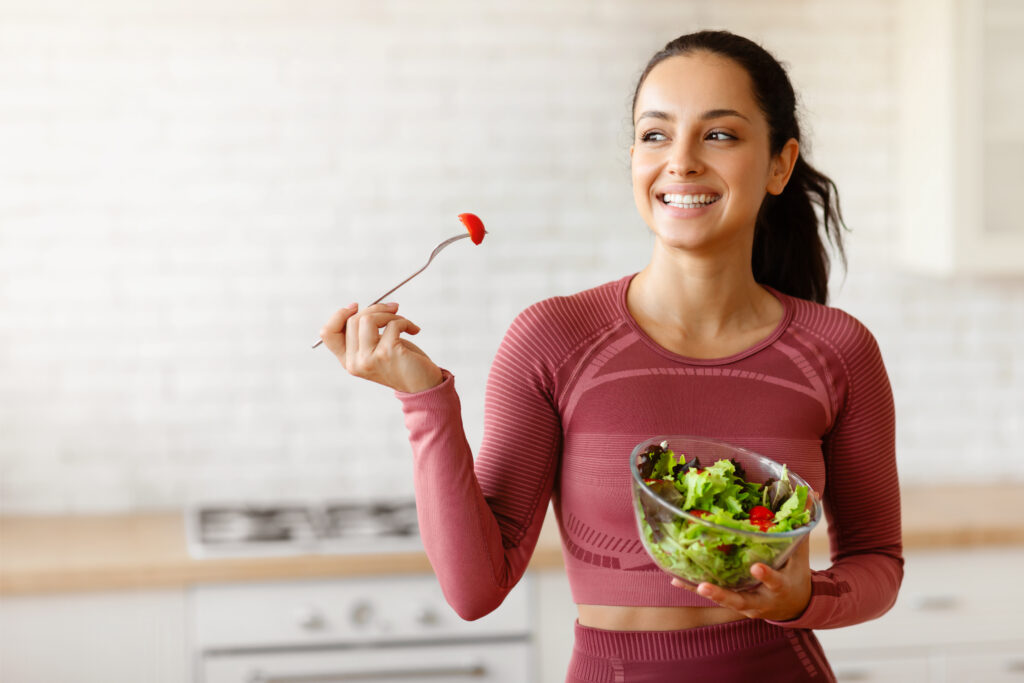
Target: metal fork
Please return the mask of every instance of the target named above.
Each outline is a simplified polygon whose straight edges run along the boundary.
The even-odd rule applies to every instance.
[[[369,305],[376,304],[418,275],[426,269],[438,254],[448,246],[457,241],[472,236],[467,232],[463,233],[447,239],[436,246],[431,253],[425,265],[411,275],[383,294]],[[312,346],[313,349],[317,348],[324,341],[320,338]]]

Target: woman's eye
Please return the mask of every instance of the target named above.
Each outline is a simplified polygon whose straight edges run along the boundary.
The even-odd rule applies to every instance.
[[[659,141],[663,141],[667,139],[665,135],[659,132],[655,131],[649,131],[642,134],[640,140],[646,142]]]
[[[713,131],[708,134],[708,139],[719,141],[730,140],[736,140],[735,136],[729,134],[723,131]]]

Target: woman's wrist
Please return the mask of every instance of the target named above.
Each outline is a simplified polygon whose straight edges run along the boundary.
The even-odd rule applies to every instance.
[[[435,366],[434,371],[425,373],[409,380],[405,386],[396,389],[403,393],[412,394],[424,392],[434,388],[442,384],[448,374],[450,374],[440,368]]]

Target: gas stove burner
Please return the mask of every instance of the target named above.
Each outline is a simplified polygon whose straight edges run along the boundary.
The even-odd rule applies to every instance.
[[[414,500],[388,501],[338,501],[321,504],[213,504],[197,506],[186,513],[186,536],[190,553],[195,557],[298,554],[307,553],[360,553],[405,552],[421,550]]]
[[[249,507],[214,507],[199,510],[199,524],[201,541],[205,543],[256,542],[285,541],[309,539],[316,538],[311,510],[301,507]]]
[[[408,537],[418,535],[415,502],[408,501],[393,503],[375,503],[367,505],[355,503],[337,503],[326,506],[326,534],[333,538],[343,538],[349,536],[358,536],[366,538],[375,538],[387,536]]]

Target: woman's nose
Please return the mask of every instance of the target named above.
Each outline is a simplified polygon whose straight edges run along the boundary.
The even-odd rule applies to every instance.
[[[703,165],[696,145],[690,141],[685,139],[680,139],[671,147],[668,170],[670,174],[681,176],[686,176],[692,174],[699,174],[703,169]]]

